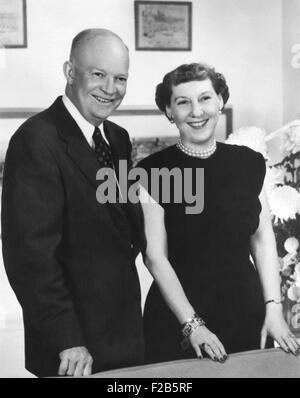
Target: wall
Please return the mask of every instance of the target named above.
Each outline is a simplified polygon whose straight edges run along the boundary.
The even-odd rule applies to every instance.
[[[283,124],[296,119],[300,119],[300,36],[300,0],[282,0],[282,83],[282,124]],[[270,142],[268,147],[271,155],[272,164],[273,163],[282,159],[282,151],[280,148],[282,144],[282,137],[277,137]],[[274,85],[276,85],[278,81],[274,81]]]
[[[282,20],[283,30],[283,121],[285,123],[294,119],[300,119],[300,22],[300,0],[290,0],[288,1],[283,1],[283,16]]]
[[[0,72],[0,107],[46,107],[64,88],[62,65],[67,56],[72,38],[81,29],[100,26],[113,30],[120,35],[129,46],[131,54],[131,68],[127,96],[124,101],[124,105],[154,105],[154,88],[166,72],[181,63],[202,60],[212,64],[226,75],[231,91],[230,103],[234,106],[234,127],[256,124],[270,131],[280,126],[282,114],[281,43],[281,0],[193,0],[193,50],[189,52],[151,52],[135,51],[134,34],[134,0],[27,0],[28,28],[28,49],[10,49],[3,53]],[[144,129],[150,128],[148,123]]]

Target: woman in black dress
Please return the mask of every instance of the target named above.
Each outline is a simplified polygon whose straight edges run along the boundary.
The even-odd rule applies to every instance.
[[[225,79],[211,67],[197,63],[180,66],[166,75],[156,90],[156,103],[171,122],[176,124],[180,137],[178,143],[143,160],[139,165],[147,171],[149,182],[141,191],[141,200],[144,212],[147,243],[144,260],[154,279],[147,298],[144,311],[144,324],[147,362],[160,362],[205,355],[223,363],[229,353],[251,350],[270,346],[270,337],[274,338],[285,351],[296,353],[299,347],[283,317],[280,290],[280,283],[277,260],[276,246],[267,203],[262,189],[265,173],[265,162],[262,155],[246,147],[224,144],[215,141],[215,130],[221,110],[228,100],[229,92]],[[177,182],[171,178],[170,187],[160,179],[159,190],[150,189],[155,173],[151,174],[152,169],[163,169],[177,172]],[[201,195],[199,188],[201,173],[196,174],[196,169],[204,169],[204,206],[198,205],[193,208],[189,198],[192,194]],[[184,175],[182,182],[182,201],[178,200],[178,177]],[[193,171],[192,178],[185,174],[186,170]],[[170,198],[165,199],[166,188],[170,194]],[[154,200],[149,203],[149,193]]]

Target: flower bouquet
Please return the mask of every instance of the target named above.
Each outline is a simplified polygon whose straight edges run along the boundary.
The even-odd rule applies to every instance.
[[[281,280],[281,290],[285,317],[293,333],[300,338],[300,250],[299,246],[300,232],[300,121],[296,120],[267,135],[265,130],[255,127],[248,127],[237,130],[229,136],[226,142],[238,145],[245,145],[263,154],[264,158],[269,161],[268,154],[267,143],[276,137],[280,137],[282,142],[281,146],[284,156],[282,160],[278,163],[267,167],[265,182],[264,186],[267,196],[271,213],[278,251]]]
[[[274,232],[275,232],[280,263],[281,287],[281,291],[286,319],[293,333],[300,338],[300,252],[299,248],[300,230],[300,121],[296,120],[284,126],[280,129],[270,134],[267,139],[270,140],[278,136],[282,136],[282,149],[285,155],[282,161],[272,166],[272,168],[281,172],[282,177],[282,181],[275,184],[269,195],[269,203],[273,219]]]
[[[284,247],[287,253],[284,257],[280,258],[281,289],[285,317],[289,325],[292,332],[299,338],[300,336],[300,263],[299,242],[294,236],[286,239]]]

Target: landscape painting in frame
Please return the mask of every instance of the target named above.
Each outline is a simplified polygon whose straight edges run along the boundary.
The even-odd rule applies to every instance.
[[[191,2],[177,2],[155,1],[135,1],[135,28],[136,50],[183,51],[191,51],[191,22],[192,6]]]
[[[0,48],[23,48],[27,47],[27,34],[26,11],[26,0],[0,0]]]

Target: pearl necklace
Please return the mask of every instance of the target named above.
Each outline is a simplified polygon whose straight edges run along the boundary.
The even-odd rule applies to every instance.
[[[207,150],[203,151],[199,151],[193,150],[187,147],[183,144],[181,140],[180,139],[176,145],[178,149],[179,149],[187,155],[190,156],[194,157],[203,158],[204,159],[209,157],[215,152],[217,147],[216,140],[214,140],[213,145]]]

